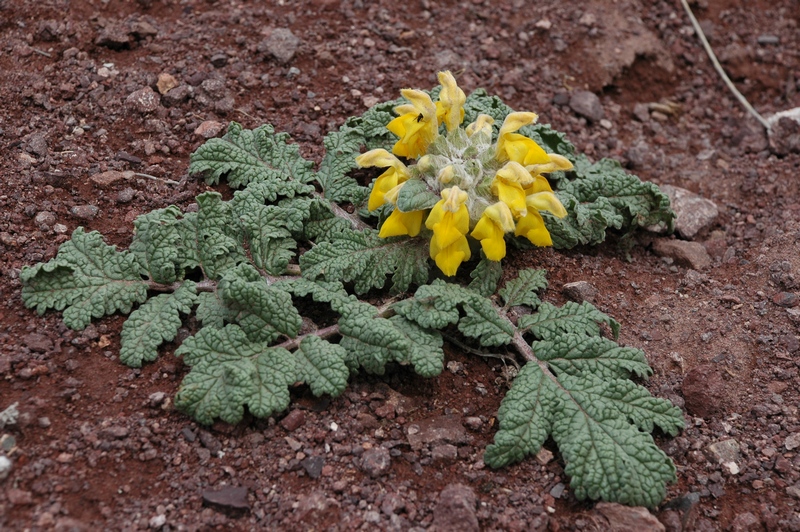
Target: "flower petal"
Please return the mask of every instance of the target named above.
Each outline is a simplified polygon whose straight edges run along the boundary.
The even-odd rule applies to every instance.
[[[384,221],[379,233],[379,237],[384,238],[395,236],[407,235],[413,237],[417,236],[420,231],[424,211],[413,211],[405,213],[395,208],[390,215]]]
[[[459,88],[454,77],[449,70],[437,73],[439,81],[442,86],[439,97],[439,102],[441,105],[441,116],[448,132],[457,129],[463,119],[464,113],[463,106],[466,100],[466,96],[462,89]]]
[[[550,212],[555,216],[559,218],[564,218],[567,214],[567,212],[563,205],[553,192],[544,191],[529,195],[526,199],[527,206],[538,211],[544,210]]]
[[[515,234],[518,236],[524,236],[533,244],[541,247],[552,246],[552,240],[550,235],[546,228],[542,217],[536,210],[529,210],[527,215],[517,222]]]
[[[444,248],[440,248],[431,241],[431,256],[434,260],[438,268],[447,276],[452,276],[456,274],[458,268],[462,262],[468,260],[471,256],[471,252],[466,237],[462,237],[451,245]]]

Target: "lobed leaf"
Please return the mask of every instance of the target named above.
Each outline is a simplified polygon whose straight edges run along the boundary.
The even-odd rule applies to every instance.
[[[384,239],[379,237],[377,231],[369,229],[357,232],[349,229],[337,234],[328,242],[322,242],[301,256],[300,263],[303,276],[309,279],[323,278],[328,281],[355,282],[355,292],[361,294],[373,288],[382,288],[390,275],[393,282],[392,290],[396,292],[406,291],[412,283],[423,284],[428,278],[428,253],[426,243],[420,239],[414,239],[402,237]]]
[[[298,374],[298,380],[307,383],[315,396],[326,394],[336,397],[342,393],[346,387],[349,374],[349,370],[345,362],[348,355],[344,348],[340,345],[331,343],[317,336],[311,335],[303,339],[294,354],[297,362]]]
[[[534,310],[537,309],[541,302],[537,292],[547,287],[546,270],[538,270],[526,269],[519,271],[516,279],[511,280],[506,283],[503,289],[498,292],[505,302],[505,308],[514,306],[525,305]]]
[[[397,198],[397,208],[402,212],[418,211],[432,208],[442,197],[435,194],[429,189],[427,184],[422,179],[410,179],[403,184]]]
[[[141,367],[143,361],[154,361],[158,355],[158,348],[162,343],[173,341],[182,323],[180,313],[189,314],[196,300],[196,286],[194,282],[186,280],[172,293],[159,295],[148,300],[137,309],[133,311],[123,325],[121,335],[120,361],[131,367]]]
[[[532,342],[531,346],[538,359],[548,363],[559,375],[566,374],[575,376],[586,375],[595,375],[604,379],[627,378],[633,373],[642,378],[649,376],[652,372],[642,351],[636,348],[622,347],[610,340],[597,336],[586,336],[582,334],[567,333],[554,336],[548,340]]]
[[[181,234],[178,227],[182,214],[179,208],[172,206],[138,216],[134,222],[134,237],[129,249],[137,258],[141,266],[143,274],[148,276],[157,283],[168,284],[175,282],[178,278],[178,271],[180,264],[178,250],[181,238]]]
[[[505,317],[501,316],[490,300],[467,288],[437,279],[429,285],[420,286],[413,297],[399,303],[393,307],[398,314],[426,328],[441,329],[450,324],[458,323],[459,331],[467,337],[475,338],[484,346],[494,346],[508,344],[513,339],[514,327]],[[465,315],[461,317],[458,309],[463,309]]]
[[[105,244],[99,232],[85,233],[82,227],[74,231],[71,239],[60,246],[56,258],[32,267],[24,266],[20,274],[23,285],[22,298],[25,305],[30,308],[35,308],[40,315],[50,308],[63,311],[64,323],[70,328],[82,331],[93,319],[119,311],[125,314],[130,313],[133,304],[145,302],[147,295],[147,283],[140,277],[140,266],[135,255],[125,251],[117,251],[115,247]]]
[[[263,125],[254,130],[243,129],[241,125],[232,121],[227,132],[222,138],[210,139],[196,150],[190,157],[189,174],[205,174],[205,181],[209,184],[216,184],[224,175],[232,188],[240,188],[255,182],[294,181],[306,183],[313,179],[312,163],[306,160],[300,155],[298,145],[287,145],[288,134],[282,133],[276,134],[272,125]]]
[[[254,416],[263,418],[285,410],[291,400],[288,388],[296,380],[297,369],[294,357],[286,349],[269,347],[266,343],[252,342],[241,328],[235,325],[228,325],[221,329],[204,327],[195,335],[186,339],[175,354],[184,358],[184,362],[193,367],[184,379],[175,399],[176,407],[202,424],[211,424],[217,418],[234,424],[242,420],[245,405]]]
[[[357,181],[347,174],[356,167],[355,158],[360,154],[360,148],[365,142],[363,134],[360,130],[344,125],[338,131],[330,132],[323,140],[326,154],[316,175],[316,179],[321,186],[324,198],[332,202],[360,204],[366,196],[367,188],[359,185]]]
[[[485,297],[489,297],[495,293],[503,272],[501,261],[494,261],[486,259],[481,250],[481,259],[477,265],[470,274],[472,280],[468,286],[472,290]]]
[[[406,337],[409,347],[407,359],[397,361],[403,363],[409,363],[413,366],[416,373],[424,377],[432,377],[440,374],[443,369],[444,353],[442,349],[443,341],[440,333],[435,330],[422,328],[415,323],[400,316],[396,315],[388,319],[394,327]]]
[[[553,435],[566,464],[565,471],[571,478],[570,485],[578,499],[588,498],[615,501],[631,505],[656,506],[665,496],[665,483],[676,481],[675,468],[671,461],[655,444],[650,434],[644,431],[655,420],[664,424],[666,429],[674,431],[684,425],[680,411],[665,401],[650,397],[646,389],[621,379],[605,380],[591,374],[583,374],[579,377],[563,374],[557,378],[543,365],[532,361],[522,368],[511,389],[502,402],[498,415],[500,426],[493,444],[487,447],[484,457],[485,462],[492,467],[501,467],[537,452],[548,435]]]
[[[561,307],[557,307],[549,303],[542,303],[539,307],[538,312],[520,317],[518,321],[518,327],[524,331],[529,331],[539,338],[547,340],[555,338],[563,334],[570,334],[596,336],[600,333],[599,323],[606,323],[611,329],[615,339],[618,337],[620,325],[617,321],[603,313],[588,302],[578,303],[570,301]]]
[[[374,306],[364,303],[355,303],[342,309],[339,321],[339,332],[342,337],[340,344],[347,351],[351,364],[356,364],[370,373],[381,375],[385,372],[385,364],[391,361],[404,361],[409,359],[410,342],[406,335],[395,326],[389,319],[378,316]]]
[[[241,265],[237,268],[230,270],[224,275],[217,288],[220,298],[231,311],[231,321],[235,321],[252,341],[271,342],[283,335],[293,338],[297,335],[303,320],[293,305],[290,293],[270,285],[250,265]]]

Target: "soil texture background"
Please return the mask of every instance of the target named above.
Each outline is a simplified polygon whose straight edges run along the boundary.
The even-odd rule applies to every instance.
[[[612,530],[800,530],[800,438],[798,358],[800,354],[800,125],[788,119],[777,123],[771,136],[740,106],[714,70],[678,0],[523,1],[343,0],[0,0],[0,411],[17,402],[19,419],[0,429],[0,452],[12,463],[0,485],[0,530]],[[611,241],[595,248],[514,252],[504,261],[510,273],[526,267],[547,268],[550,286],[544,298],[559,305],[574,294],[563,285],[583,281],[595,289],[581,295],[621,323],[621,344],[644,349],[654,372],[646,387],[684,409],[687,428],[674,439],[656,434],[657,443],[676,463],[679,478],[660,507],[647,510],[575,500],[552,441],[538,456],[499,471],[484,467],[481,454],[496,430],[496,412],[508,386],[502,363],[446,344],[446,370],[436,379],[424,379],[400,367],[381,378],[359,375],[340,398],[319,400],[298,388],[289,411],[276,418],[200,427],[170,405],[185,369],[170,343],[157,360],[135,371],[118,362],[121,315],[98,320],[81,333],[67,329],[55,311],[39,316],[21,304],[20,268],[51,258],[76,227],[101,231],[108,243],[128,247],[137,215],[172,204],[191,210],[195,195],[211,188],[187,172],[189,154],[210,137],[221,136],[230,120],[251,128],[267,123],[289,133],[306,157],[319,162],[323,135],[377,102],[396,98],[401,88],[433,88],[442,69],[451,69],[466,92],[482,87],[516,109],[536,112],[592,159],[611,157],[675,195],[680,229],[674,237],[642,232],[629,257]],[[800,4],[795,0],[696,0],[692,7],[726,71],[748,100],[765,116],[800,106]],[[225,184],[213,188],[231,196]]]

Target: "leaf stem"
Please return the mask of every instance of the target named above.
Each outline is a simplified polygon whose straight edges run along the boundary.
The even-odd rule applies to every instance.
[[[350,213],[334,202],[329,200],[319,193],[315,191],[314,196],[315,196],[326,201],[333,212],[336,216],[348,220],[354,230],[360,230],[373,228],[371,226],[352,213]]]

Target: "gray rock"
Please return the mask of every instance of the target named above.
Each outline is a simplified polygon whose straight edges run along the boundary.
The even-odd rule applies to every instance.
[[[634,105],[633,114],[635,118],[641,122],[645,123],[649,121],[650,117],[649,108],[647,104],[643,103],[638,103]]]
[[[439,501],[433,512],[433,525],[437,532],[476,532],[480,529],[475,511],[476,503],[476,496],[472,489],[463,484],[450,484],[443,489],[439,496]]]
[[[740,446],[737,440],[731,438],[714,443],[708,446],[703,450],[708,459],[718,464],[733,462],[735,463],[740,460]]]
[[[728,530],[732,532],[754,532],[763,530],[761,520],[752,513],[748,512],[744,512],[739,514],[735,517]]]
[[[4,456],[0,455],[0,481],[6,479],[9,475],[13,467],[11,460]]]
[[[317,456],[311,456],[301,461],[301,464],[310,478],[315,479],[319,478],[321,474],[325,461],[324,458]]]
[[[216,68],[222,68],[227,64],[228,60],[228,56],[224,53],[217,53],[212,55],[210,59],[211,64]]]
[[[769,135],[769,148],[775,155],[784,156],[794,153],[800,153],[800,122],[788,117],[781,117],[777,122],[773,123]]]
[[[796,448],[800,447],[800,432],[794,432],[785,438],[784,445],[787,450],[793,450]]]
[[[258,50],[263,53],[268,53],[281,63],[285,64],[292,60],[295,55],[301,41],[287,28],[277,28],[272,31],[269,36],[258,44]]]
[[[644,507],[631,507],[616,503],[599,502],[595,508],[595,512],[600,514],[608,523],[606,530],[618,532],[665,532],[665,527],[661,522]]]
[[[162,102],[168,106],[177,105],[191,97],[194,91],[193,86],[182,84],[170,90],[162,96]]]
[[[704,418],[710,417],[723,409],[726,387],[721,371],[714,364],[703,364],[692,369],[685,376],[682,385],[682,391],[687,411],[693,415]]]
[[[202,493],[203,503],[204,506],[215,506],[224,509],[245,510],[249,509],[249,504],[247,498],[249,490],[245,487],[237,487],[230,486],[217,490],[207,490]]]
[[[288,432],[292,432],[304,424],[305,419],[305,415],[303,411],[298,409],[293,410],[285,417],[280,421],[280,425]]]
[[[195,129],[194,134],[203,138],[208,139],[216,137],[223,132],[226,126],[222,123],[217,121],[208,120],[203,122]]]
[[[377,447],[365,451],[362,457],[361,464],[362,471],[373,478],[377,478],[387,473],[391,467],[391,457],[388,449]]]
[[[78,218],[86,220],[90,220],[94,218],[99,212],[99,208],[93,205],[77,205],[70,208],[70,213],[74,216]]]
[[[133,200],[136,194],[136,190],[132,188],[128,187],[119,192],[117,196],[117,203],[123,204],[128,203]]]
[[[570,108],[576,113],[593,122],[599,122],[604,116],[604,110],[601,102],[597,95],[589,91],[574,91],[571,96],[569,103]]]
[[[124,172],[112,170],[100,173],[90,176],[90,180],[97,185],[102,187],[111,185],[122,180],[134,178],[134,173],[129,171]]]
[[[38,333],[29,333],[22,338],[22,344],[32,351],[42,353],[51,352],[54,348],[53,342],[48,336]]]
[[[119,25],[111,25],[102,29],[95,40],[95,45],[106,47],[116,51],[127,47],[130,45],[131,38],[127,30]]]
[[[598,292],[597,288],[585,281],[576,281],[578,282],[565,283],[562,288],[562,292],[566,298],[579,303],[585,302],[593,302]]]
[[[692,240],[699,232],[713,224],[719,213],[717,205],[711,201],[682,188],[669,185],[664,185],[660,187],[662,191],[669,196],[672,208],[676,214],[675,228],[679,235],[685,239]]]
[[[56,217],[52,212],[46,211],[41,211],[37,213],[34,219],[37,225],[42,226],[40,225],[53,226],[56,221]]]
[[[33,134],[27,139],[26,146],[26,150],[40,158],[43,158],[47,156],[49,151],[46,138],[43,133],[38,132]]]
[[[458,456],[458,450],[456,446],[449,444],[440,445],[434,446],[431,451],[431,456],[434,462],[452,462],[456,460]]]
[[[468,443],[469,438],[458,416],[449,415],[426,419],[407,427],[407,438],[413,450],[419,450],[427,445],[443,443],[448,443],[456,445]]]
[[[148,86],[131,93],[126,99],[126,104],[134,110],[142,114],[150,113],[158,109],[160,102],[160,96],[151,88]]]
[[[671,258],[678,264],[697,270],[701,270],[711,266],[711,258],[703,245],[697,242],[689,242],[664,238],[654,240],[653,245],[653,250],[657,255]]]

